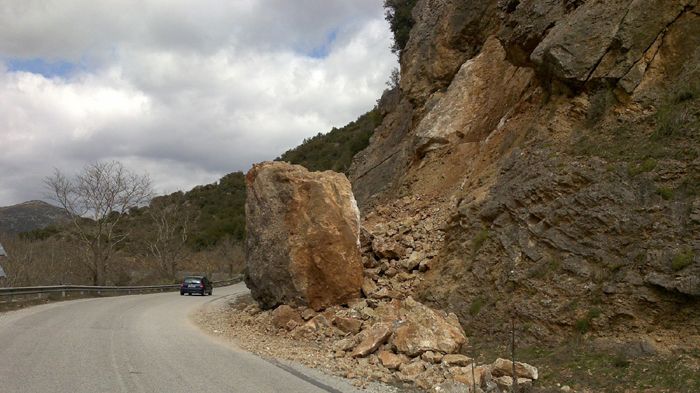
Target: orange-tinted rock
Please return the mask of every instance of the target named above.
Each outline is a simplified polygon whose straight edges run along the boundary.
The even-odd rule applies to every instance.
[[[378,357],[384,367],[392,370],[396,370],[404,363],[408,362],[409,358],[404,355],[398,354],[385,350],[378,353]]]
[[[362,339],[352,352],[351,357],[363,357],[368,355],[373,352],[386,342],[391,334],[391,330],[387,324],[378,323],[360,333],[362,335]]]
[[[450,353],[457,352],[466,341],[464,332],[454,314],[448,315],[434,310],[416,301],[410,297],[401,303],[400,313],[402,317],[402,321],[394,330],[391,343],[399,352],[404,353],[412,357],[417,356],[427,351]]]
[[[464,355],[458,354],[446,354],[442,359],[443,363],[448,366],[466,366],[472,362],[472,358],[470,358]]]
[[[291,327],[290,322],[294,322],[294,326],[300,325],[303,321],[300,315],[296,310],[291,307],[287,305],[281,305],[272,311],[272,321],[273,325],[277,328],[286,328],[290,330],[294,329],[289,329],[290,325]]]
[[[491,366],[493,375],[497,377],[502,376],[512,376],[513,369],[512,365],[513,365],[512,361],[506,359],[498,358]],[[519,362],[515,362],[515,373],[518,378],[525,378],[534,380],[538,380],[538,372],[537,368],[526,363]]]
[[[280,304],[307,306],[317,310],[336,304],[341,304],[359,296],[363,278],[362,264],[359,247],[360,217],[350,184],[344,175],[330,171],[322,172],[310,172],[300,166],[277,162],[266,162],[252,166],[246,177],[247,188],[246,217],[247,239],[246,243],[247,265],[246,284],[255,300],[264,308],[270,308]]]
[[[333,319],[333,323],[337,328],[346,333],[351,333],[356,334],[361,330],[362,324],[362,320],[353,318],[337,317],[337,316]]]

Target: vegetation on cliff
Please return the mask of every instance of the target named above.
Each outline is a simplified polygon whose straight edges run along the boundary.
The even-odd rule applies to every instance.
[[[385,15],[386,20],[389,22],[390,28],[394,36],[394,42],[392,46],[392,51],[400,55],[407,43],[410,35],[410,32],[415,22],[412,15],[412,11],[417,1],[418,0],[385,0],[384,5],[386,10]]]
[[[347,174],[354,155],[368,145],[370,137],[375,129],[381,122],[381,115],[376,107],[342,128],[334,128],[329,132],[325,134],[320,133],[313,137],[305,139],[300,145],[282,154],[277,160],[301,165],[312,171],[318,171],[331,170]]]

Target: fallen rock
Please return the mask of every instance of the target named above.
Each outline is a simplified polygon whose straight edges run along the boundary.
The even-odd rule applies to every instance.
[[[418,269],[421,272],[425,272],[431,269],[431,264],[430,260],[427,260],[427,259],[420,262]]]
[[[381,303],[376,307],[375,312],[380,321],[391,324],[400,318],[400,310],[402,302],[395,299],[387,303]]]
[[[378,357],[384,367],[393,370],[397,370],[403,363],[407,363],[410,359],[404,355],[400,354],[396,354],[389,351],[383,350],[378,353]]]
[[[472,358],[470,358],[464,355],[458,354],[446,354],[442,359],[442,363],[448,366],[466,366],[472,362]]]
[[[415,385],[422,390],[426,391],[435,386],[445,381],[444,375],[442,371],[439,367],[433,367],[432,365],[428,364],[425,371],[417,376],[415,380]]]
[[[494,381],[499,388],[505,391],[509,391],[513,385],[513,378],[510,376],[500,376],[502,377],[495,378]],[[517,383],[519,390],[522,389],[529,388],[532,384],[532,380],[525,378],[517,378]]]
[[[322,328],[326,328],[331,326],[330,322],[328,320],[324,315],[320,314],[314,317],[310,320],[306,322],[305,326],[307,326],[311,328],[316,331],[320,330]]]
[[[350,184],[344,175],[330,171],[322,172],[310,172],[303,167],[280,162],[266,162],[252,166],[246,177],[247,190],[246,209],[246,285],[250,288],[252,297],[264,308],[271,308],[279,304],[310,307],[319,310],[331,305],[342,304],[359,295],[363,277],[362,264],[359,247],[360,216]]]
[[[466,384],[456,381],[447,381],[433,387],[432,392],[439,393],[458,393],[471,392],[470,390],[472,385]]]
[[[285,326],[286,330],[291,331],[295,329],[299,326],[299,322],[295,320],[289,320]]]
[[[371,297],[378,289],[378,287],[376,283],[371,278],[367,277],[365,277],[362,284],[361,289],[362,292],[365,297]]]
[[[405,254],[406,250],[402,245],[395,241],[386,239],[381,237],[376,237],[372,243],[372,249],[376,255],[381,258],[394,259],[398,259],[402,258]]]
[[[288,305],[281,305],[272,311],[272,325],[279,329],[284,328],[291,330],[295,327],[299,325],[303,322],[298,312],[293,308]],[[288,329],[290,322],[294,322],[295,326],[290,329]]]
[[[389,299],[393,297],[391,292],[388,288],[384,287],[382,287],[371,295],[370,297],[376,299]]]
[[[415,251],[414,250],[408,258],[401,261],[401,266],[407,271],[411,271],[418,267],[424,258],[424,253]]]
[[[400,320],[392,335],[391,343],[398,351],[412,357],[418,356],[427,351],[450,353],[457,352],[462,345],[466,343],[466,337],[455,314],[447,315],[437,312],[409,297],[401,303],[401,314],[402,320]]]
[[[353,318],[337,317],[337,316],[333,319],[333,323],[337,328],[346,333],[350,333],[354,334],[358,333],[361,329],[363,321]]]
[[[415,382],[417,377],[426,369],[426,363],[421,360],[417,360],[409,363],[402,364],[399,368],[400,372],[398,378],[405,382]]]
[[[426,351],[421,355],[421,359],[429,363],[439,363],[443,358],[443,354],[439,353],[436,353],[432,351]]]
[[[351,349],[352,349],[355,344],[355,340],[351,338],[347,338],[336,341],[333,346],[333,349],[337,351],[347,351]]]
[[[365,299],[354,299],[354,300],[348,303],[349,308],[356,311],[360,311],[369,306]]]
[[[450,368],[450,372],[454,380],[469,386],[480,386],[487,380],[491,379],[490,367],[482,365],[481,366],[477,366],[472,370],[472,366],[462,367],[456,367]]]
[[[362,357],[366,356],[375,351],[380,346],[385,343],[391,334],[391,330],[387,324],[382,323],[378,323],[358,334],[363,335],[360,342],[351,353],[352,358]]]
[[[302,319],[306,321],[307,321],[314,317],[316,314],[314,310],[307,308],[301,314]]]
[[[495,377],[504,376],[511,376],[513,372],[513,364],[511,360],[499,358],[491,365],[492,373]],[[526,363],[516,362],[515,365],[515,372],[517,377],[521,378],[525,378],[533,380],[538,380],[538,369]]]

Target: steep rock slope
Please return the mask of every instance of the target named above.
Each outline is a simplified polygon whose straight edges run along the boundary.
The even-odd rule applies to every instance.
[[[431,267],[417,289],[423,299],[457,314],[469,332],[488,332],[492,338],[507,335],[511,313],[515,313],[521,336],[529,340],[559,341],[578,331],[604,335],[647,335],[700,345],[700,86],[700,11],[695,0],[658,0],[575,1],[559,0],[487,1],[419,0],[413,11],[415,24],[401,58],[401,88],[383,97],[384,120],[371,138],[369,147],[356,156],[349,174],[369,230],[386,220],[399,223],[413,217],[414,210],[399,205],[429,206],[440,212],[418,221],[442,233],[441,241],[430,243]],[[402,243],[411,229],[381,230],[374,234]]]

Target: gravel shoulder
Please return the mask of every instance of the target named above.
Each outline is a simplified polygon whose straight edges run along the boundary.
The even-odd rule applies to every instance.
[[[242,310],[253,301],[247,293],[237,293],[207,303],[190,314],[191,320],[203,330],[214,340],[235,350],[242,350],[256,354],[269,363],[298,377],[311,380],[317,385],[328,391],[335,392],[355,392],[359,389],[371,393],[405,393],[418,391],[409,387],[395,386],[377,382],[370,382],[360,375],[349,370],[358,365],[346,364],[349,359],[334,357],[331,348],[333,340],[318,340],[310,341],[289,335],[281,335],[269,324],[258,324],[259,319],[251,318]]]

